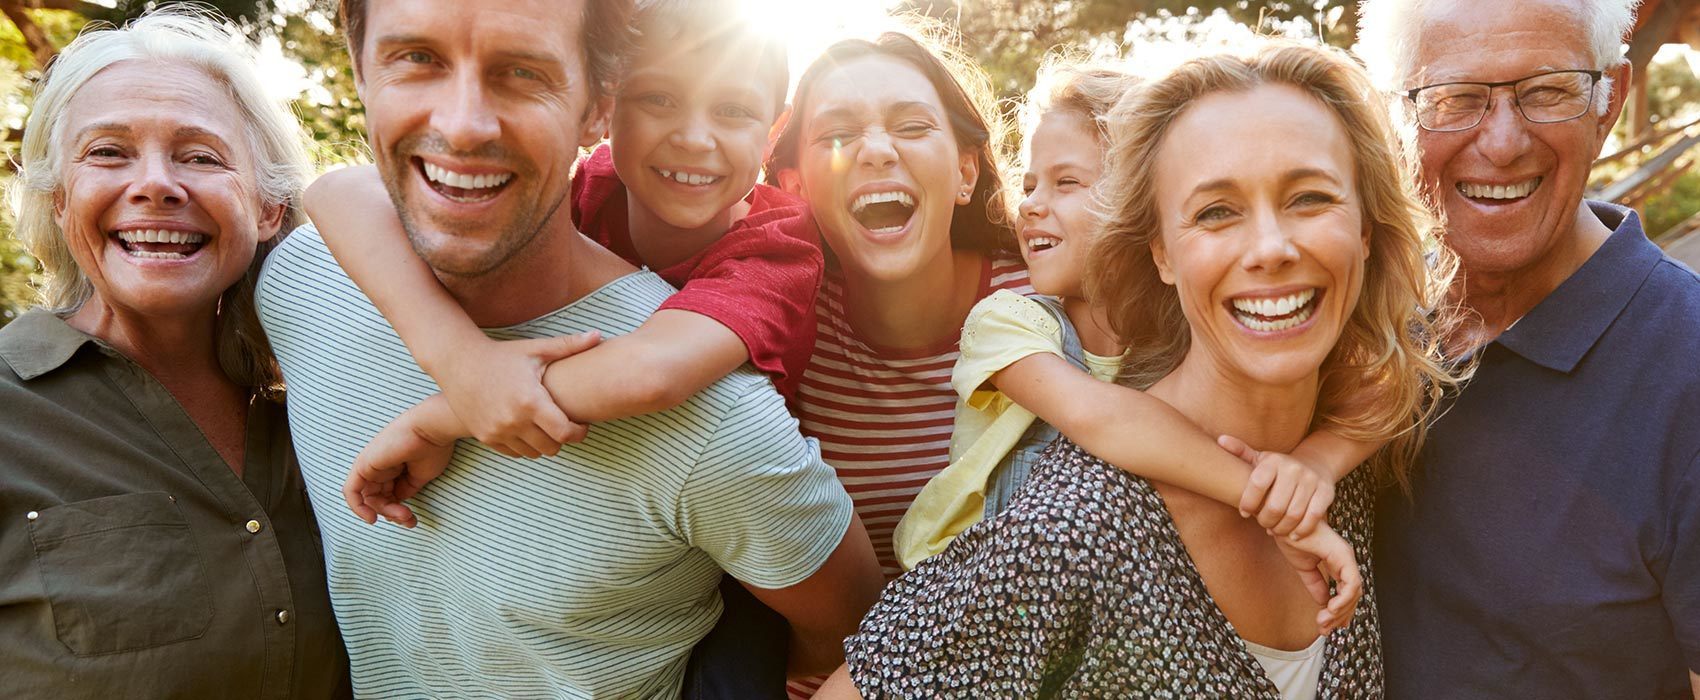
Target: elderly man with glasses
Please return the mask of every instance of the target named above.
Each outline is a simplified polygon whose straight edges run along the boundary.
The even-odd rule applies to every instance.
[[[1583,199],[1589,171],[1620,111],[1631,70],[1622,57],[1622,38],[1633,25],[1634,0],[1366,0],[1361,12],[1366,59],[1394,96],[1420,156],[1422,185],[1446,218],[1446,242],[1458,252],[1464,270],[1453,300],[1473,313],[1444,339],[1450,356],[1478,363],[1476,374],[1432,431],[1410,494],[1389,492],[1381,504],[1376,553],[1389,698],[1700,698],[1700,407],[1700,278],[1649,243],[1633,210]]]

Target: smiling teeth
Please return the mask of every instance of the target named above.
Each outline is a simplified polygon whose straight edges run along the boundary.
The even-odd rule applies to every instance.
[[[1536,189],[1541,182],[1541,178],[1537,178],[1518,184],[1508,186],[1502,185],[1489,185],[1461,182],[1457,183],[1457,188],[1464,196],[1473,198],[1505,200],[1526,197]]]
[[[907,206],[914,206],[914,198],[907,193],[898,191],[863,194],[854,200],[851,207],[852,213],[858,214],[867,207],[874,204],[890,202],[897,202]]]
[[[1028,240],[1029,249],[1035,251],[1054,247],[1060,244],[1060,239],[1047,236],[1035,236]]]
[[[1235,314],[1236,319],[1251,330],[1262,332],[1276,332],[1289,329],[1302,324],[1311,316],[1311,310],[1305,309],[1299,314],[1289,317],[1271,321],[1243,314]]]
[[[1315,295],[1315,289],[1310,289],[1278,298],[1234,298],[1231,302],[1236,320],[1255,331],[1266,332],[1280,331],[1297,326],[1309,318],[1313,310],[1307,306]]]
[[[472,190],[496,187],[507,183],[512,177],[512,173],[508,173],[481,175],[470,175],[454,172],[425,161],[423,165],[427,178],[433,182],[455,188]]]
[[[117,232],[117,236],[126,243],[154,243],[198,245],[205,241],[206,236],[202,234],[177,231],[157,230],[129,230]]]
[[[694,185],[705,185],[717,182],[723,178],[722,176],[702,175],[656,168],[657,172],[665,178],[671,179],[681,184]]]

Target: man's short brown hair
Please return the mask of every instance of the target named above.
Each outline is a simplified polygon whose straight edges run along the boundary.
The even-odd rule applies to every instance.
[[[580,51],[589,76],[593,95],[601,96],[620,77],[633,42],[634,32],[631,23],[633,8],[633,0],[585,0],[580,33]],[[361,52],[365,35],[367,0],[340,0],[338,11],[356,70],[361,69]]]

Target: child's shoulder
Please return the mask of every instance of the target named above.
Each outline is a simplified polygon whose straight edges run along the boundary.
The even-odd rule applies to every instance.
[[[571,196],[573,203],[571,214],[575,224],[597,239],[599,231],[585,229],[594,229],[600,224],[602,209],[609,204],[614,204],[623,209],[616,218],[623,224],[624,188],[615,169],[610,147],[606,142],[577,159],[571,182]]]
[[[975,304],[968,315],[967,323],[976,323],[1019,321],[1024,325],[1043,328],[1047,325],[1055,325],[1055,319],[1044,307],[1040,301],[1032,296],[1008,289],[998,289]]]
[[[1002,358],[1006,352],[1014,348],[1030,348],[1036,345],[1061,347],[1062,329],[1056,318],[1037,300],[1009,290],[998,290],[973,306],[965,322],[959,343],[962,358]]]
[[[819,246],[819,232],[807,203],[802,199],[783,190],[758,182],[747,199],[751,207],[743,218],[733,224],[728,231],[755,230],[779,234],[805,241],[813,245]]]

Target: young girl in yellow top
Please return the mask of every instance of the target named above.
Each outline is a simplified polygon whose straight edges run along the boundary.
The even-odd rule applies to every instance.
[[[1324,572],[1334,579],[1357,574],[1350,548],[1323,521],[1333,497],[1333,484],[1380,447],[1319,430],[1290,455],[1258,453],[1228,435],[1214,443],[1202,431],[1153,437],[1122,416],[1147,415],[1162,403],[1136,390],[1115,384],[1124,347],[1110,331],[1105,309],[1087,299],[1084,282],[1099,221],[1092,207],[1092,188],[1105,167],[1104,117],[1115,103],[1136,89],[1138,79],[1119,69],[1071,63],[1049,59],[1024,111],[1027,164],[1017,226],[1020,244],[1037,296],[998,291],[975,306],[966,320],[952,382],[959,394],[949,467],[927,484],[897,528],[893,544],[906,569],[942,550],[965,528],[998,512],[1024,480],[1041,452],[1060,434],[1135,475],[1177,485],[1240,508],[1290,545],[1286,549],[1296,565],[1319,556]],[[1293,299],[1289,308],[1267,310],[1276,324],[1303,322],[1304,300]],[[1141,462],[1154,438],[1173,444],[1166,465]]]

